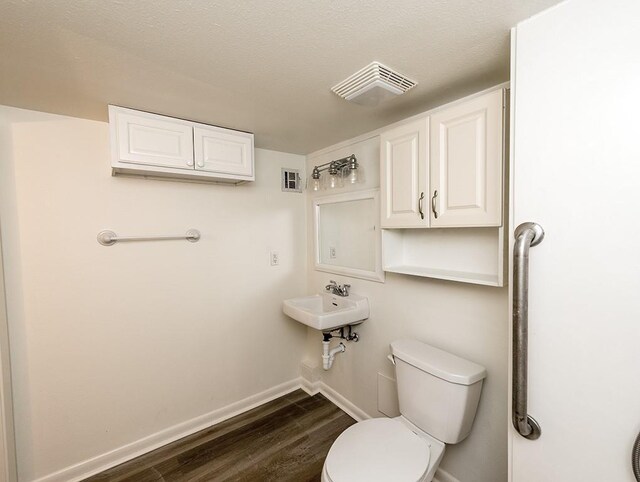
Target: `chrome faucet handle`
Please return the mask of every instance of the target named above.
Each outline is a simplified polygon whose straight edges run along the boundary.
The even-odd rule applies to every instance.
[[[342,287],[342,291],[344,294],[344,296],[348,296],[349,294],[349,290],[351,286],[350,284],[344,284]]]

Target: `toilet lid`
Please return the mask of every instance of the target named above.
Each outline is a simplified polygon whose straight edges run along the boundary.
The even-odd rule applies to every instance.
[[[384,482],[416,482],[424,475],[428,468],[430,451],[427,441],[416,434],[401,422],[393,419],[378,418],[356,423],[341,434],[332,445],[326,460],[327,475],[335,482]]]

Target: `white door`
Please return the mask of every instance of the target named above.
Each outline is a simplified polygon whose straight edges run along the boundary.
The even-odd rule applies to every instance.
[[[254,177],[253,170],[254,166],[253,155],[253,134],[209,126],[194,127],[194,138],[196,169],[236,177],[245,177],[252,181]]]
[[[430,226],[438,227],[501,226],[502,222],[503,122],[504,90],[497,90],[438,112],[431,116],[430,127],[430,187],[429,209],[431,217]]]
[[[427,227],[429,222],[428,207],[428,134],[429,118],[425,117],[382,133],[380,137],[381,193],[381,225],[384,228]]]
[[[113,140],[112,149],[117,149],[120,162],[193,170],[193,127],[189,122],[149,113],[109,105],[109,113]]]
[[[640,426],[640,6],[639,0],[570,0],[518,25],[514,32],[512,55],[513,119],[512,230],[522,222],[538,222],[547,232],[542,243],[530,249],[528,412],[541,425],[541,436],[536,440],[526,440],[509,425],[510,479],[515,482],[632,482],[631,450]]]

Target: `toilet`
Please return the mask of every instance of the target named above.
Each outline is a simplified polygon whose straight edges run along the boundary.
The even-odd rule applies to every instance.
[[[342,433],[331,446],[323,467],[322,482],[431,482],[445,451],[445,444],[459,443],[469,435],[475,416],[486,371],[484,367],[419,341],[406,339],[391,342],[391,358],[395,365],[399,405],[401,416],[394,418],[375,418],[356,423]]]

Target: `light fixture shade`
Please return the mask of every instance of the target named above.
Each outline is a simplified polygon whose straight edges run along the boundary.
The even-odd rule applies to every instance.
[[[329,189],[333,189],[342,187],[342,180],[339,174],[330,174],[327,179],[327,186]]]
[[[348,170],[350,171],[348,175],[347,179],[350,184],[356,184],[358,181],[359,176],[358,175],[358,169],[353,168],[353,169]]]
[[[321,183],[320,179],[311,178],[310,187],[312,191],[319,191],[321,188]]]

